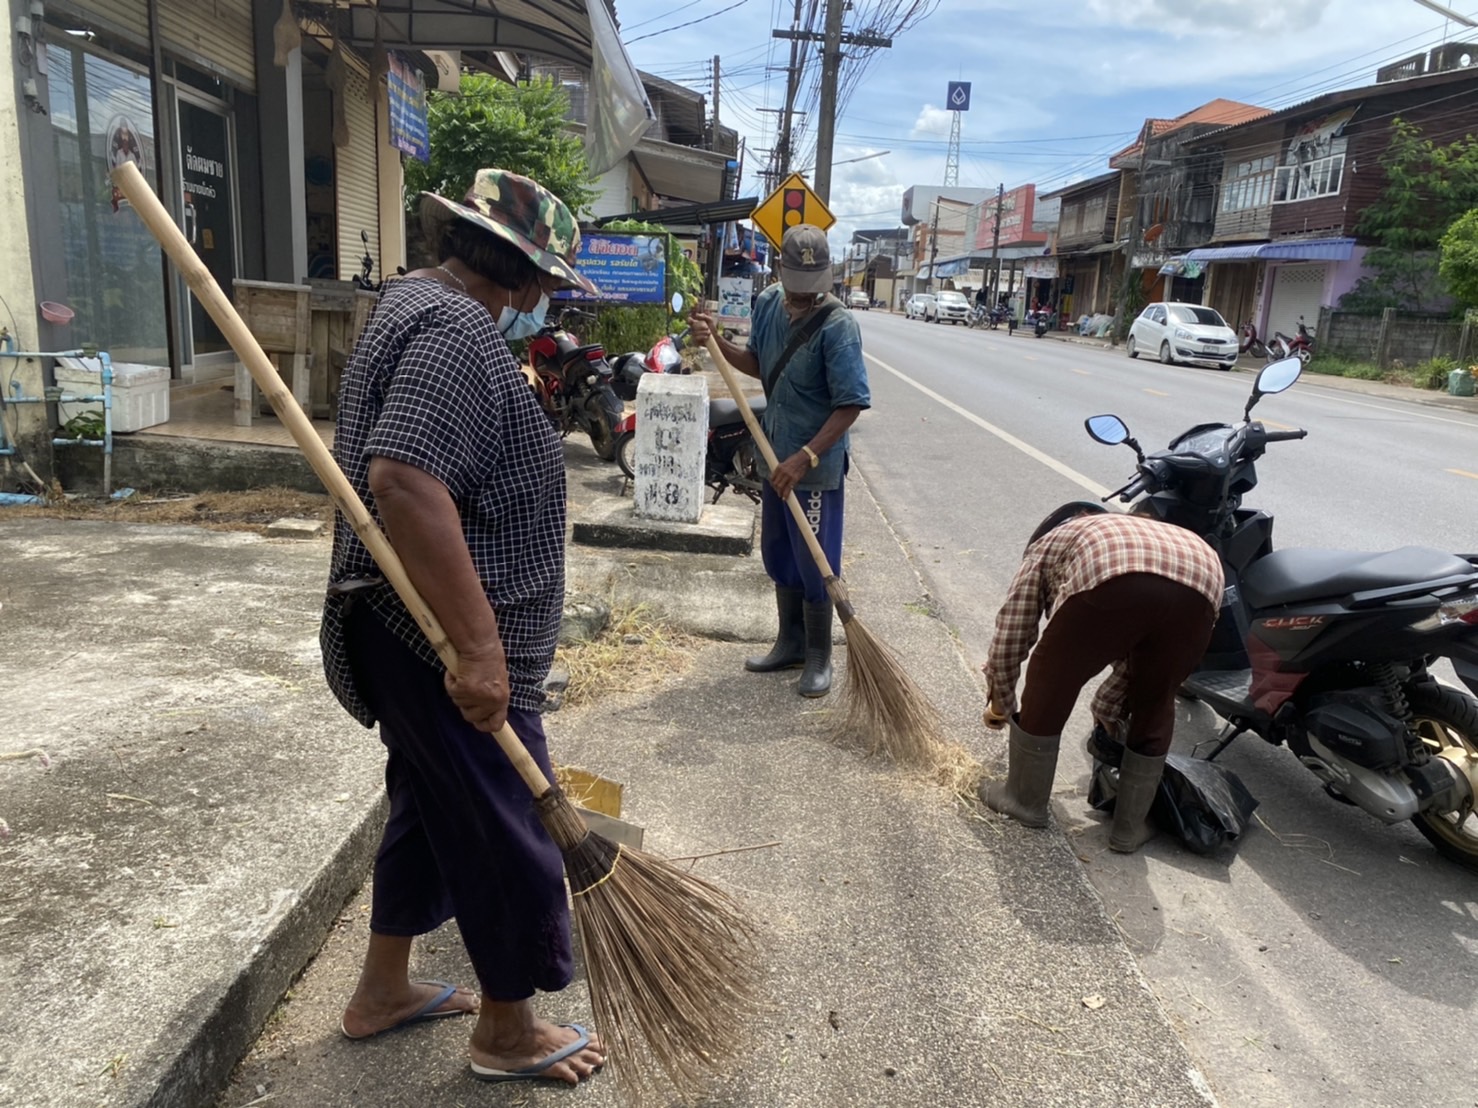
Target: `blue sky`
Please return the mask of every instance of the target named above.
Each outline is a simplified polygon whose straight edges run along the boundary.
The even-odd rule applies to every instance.
[[[1448,40],[1478,42],[1478,32],[1452,23],[1410,0],[943,0],[933,14],[874,55],[839,119],[836,161],[886,149],[889,155],[834,168],[831,209],[839,218],[834,245],[857,227],[895,225],[903,188],[942,181],[950,117],[942,107],[948,79],[972,81],[973,103],[963,122],[960,185],[1009,188],[1035,180],[1044,190],[1106,170],[1107,155],[1132,141],[1145,117],[1178,115],[1218,96],[1278,108],[1334,89],[1370,83],[1378,66]],[[794,0],[739,0],[700,0],[685,7],[670,0],[615,0],[628,52],[639,67],[704,92],[711,86],[711,57],[722,58],[721,119],[744,135],[751,150],[772,146],[776,115],[759,110],[783,102],[785,73],[764,68],[788,63],[788,44],[770,38],[770,27],[788,25]],[[745,196],[757,191],[752,153],[745,160]],[[1456,0],[1455,9],[1478,19],[1478,0]],[[854,0],[854,11],[872,10],[878,0]],[[691,26],[639,39],[693,19]]]

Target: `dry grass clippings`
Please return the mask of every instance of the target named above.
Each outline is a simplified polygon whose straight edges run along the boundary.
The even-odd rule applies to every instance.
[[[571,708],[593,703],[612,693],[644,691],[687,671],[697,651],[699,640],[670,626],[645,605],[614,602],[610,622],[599,635],[588,641],[558,648],[555,662],[570,675],[563,703]]]
[[[138,495],[121,500],[86,498],[62,499],[43,504],[0,507],[0,520],[34,518],[102,521],[124,523],[199,525],[211,530],[264,532],[271,522],[285,517],[318,519],[329,525],[333,518],[333,506],[327,494],[311,494],[276,486],[239,492],[215,492],[175,496]]]

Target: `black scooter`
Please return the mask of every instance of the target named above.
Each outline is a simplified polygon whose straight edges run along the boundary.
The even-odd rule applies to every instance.
[[[1222,606],[1209,648],[1181,693],[1202,701],[1228,723],[1210,759],[1249,730],[1275,745],[1285,744],[1323,782],[1330,797],[1359,807],[1388,824],[1411,820],[1443,856],[1478,871],[1478,699],[1438,683],[1428,669],[1438,658],[1449,658],[1462,682],[1478,694],[1478,554],[1460,555],[1414,546],[1383,552],[1272,548],[1272,516],[1240,505],[1257,483],[1254,464],[1270,443],[1305,438],[1304,430],[1271,431],[1249,417],[1259,398],[1291,388],[1302,370],[1298,358],[1271,363],[1261,371],[1239,424],[1198,424],[1147,458],[1117,415],[1098,415],[1085,421],[1089,435],[1103,444],[1127,444],[1137,453],[1137,473],[1128,484],[1105,498],[1129,502],[1143,495],[1134,511],[1187,528],[1201,536],[1220,554],[1227,579]]]

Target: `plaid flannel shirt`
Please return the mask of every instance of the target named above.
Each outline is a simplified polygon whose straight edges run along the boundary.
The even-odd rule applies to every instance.
[[[1192,588],[1204,595],[1215,610],[1220,605],[1224,581],[1220,559],[1202,539],[1184,528],[1140,517],[1117,513],[1078,516],[1060,525],[1028,548],[996,621],[996,630],[985,667],[991,700],[1009,714],[1018,707],[1015,692],[1021,668],[1037,638],[1040,621],[1070,597],[1089,590],[1117,576],[1135,573],[1155,574]],[[1120,661],[1100,687],[1092,705],[1095,717],[1108,722],[1120,720],[1127,686],[1126,666]]]

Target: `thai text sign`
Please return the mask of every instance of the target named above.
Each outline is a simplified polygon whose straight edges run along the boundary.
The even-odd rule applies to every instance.
[[[391,146],[423,162],[429,162],[429,135],[425,88],[421,73],[400,54],[392,51],[389,55],[389,67],[386,79],[389,110],[389,134]]]
[[[574,299],[637,304],[659,304],[665,302],[665,237],[599,232],[582,236],[575,262],[576,269],[601,289],[598,297],[575,289],[566,294]]]

